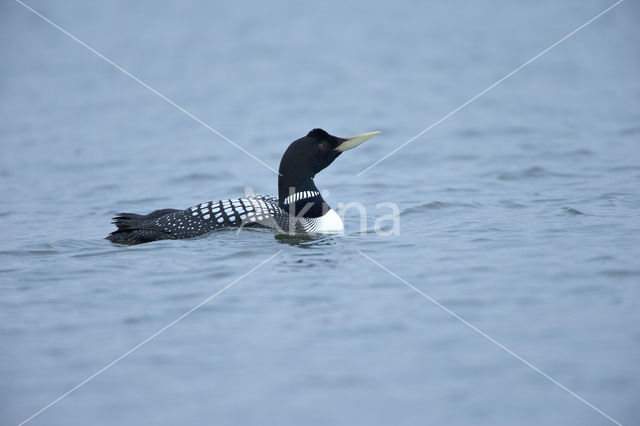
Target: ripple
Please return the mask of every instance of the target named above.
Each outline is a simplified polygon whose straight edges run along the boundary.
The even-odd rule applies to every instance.
[[[599,195],[601,196],[596,197],[596,199],[603,199],[608,200],[613,199],[617,199],[621,197],[629,195],[629,193],[623,192],[609,192]]]
[[[239,258],[249,258],[260,253],[260,252],[256,250],[256,251],[244,249],[242,250],[234,251],[234,252],[224,255],[219,256],[216,258],[219,262],[221,261],[234,259]]]
[[[608,168],[609,171],[616,172],[635,171],[640,170],[640,165],[635,164],[631,164],[629,165],[625,165],[615,166]]]
[[[419,213],[423,213],[436,210],[440,210],[456,208],[462,207],[463,208],[475,208],[480,205],[477,203],[452,203],[446,202],[435,201],[413,207],[410,207],[404,210],[400,214],[401,216],[414,214]]]
[[[439,209],[448,207],[453,205],[447,203],[436,201],[422,205],[421,207],[425,209]]]
[[[300,307],[304,307],[322,305],[330,305],[336,303],[336,298],[332,296],[315,295],[306,295],[294,296],[293,299],[295,304]]]
[[[511,181],[529,179],[536,178],[545,177],[550,175],[548,171],[541,167],[535,166],[520,171],[508,172],[501,173],[498,177],[499,180]]]
[[[142,197],[144,198],[130,199],[125,199],[117,200],[117,203],[127,204],[146,203],[154,202],[159,201],[164,201],[168,199],[167,197]]]
[[[603,285],[595,284],[589,285],[583,285],[577,286],[567,289],[566,294],[576,295],[600,294],[606,294],[607,287]]]
[[[0,251],[0,255],[13,256],[36,256],[45,255],[58,254],[59,252],[55,250],[10,250],[8,251]]]
[[[640,270],[636,270],[616,269],[608,269],[610,270],[605,270],[601,271],[601,274],[606,276],[615,277],[631,277],[640,276]]]
[[[220,179],[221,176],[218,174],[193,172],[195,173],[191,173],[179,177],[170,179],[171,182],[191,182],[208,181]]]
[[[448,187],[443,189],[445,190],[443,191],[450,192],[455,192],[472,193],[476,193],[480,192],[480,190],[476,188],[460,188]]]
[[[129,325],[133,325],[145,322],[149,322],[153,319],[151,316],[147,315],[141,315],[139,316],[128,316],[123,318],[124,323]]]
[[[191,157],[187,158],[182,162],[190,166],[196,163],[204,163],[209,164],[214,162],[220,160],[220,156],[216,155],[203,155],[205,156]]]
[[[62,240],[58,240],[48,243],[41,244],[46,247],[59,249],[60,250],[66,250],[89,249],[93,249],[97,247],[103,247],[104,243],[103,239],[98,241],[94,240],[68,239],[64,239]]]
[[[586,214],[577,209],[570,207],[564,207],[562,208],[565,213],[571,215],[584,215]]]
[[[119,189],[118,185],[113,183],[109,183],[107,184],[100,184],[93,187],[93,191],[110,191],[114,190]]]
[[[537,199],[533,199],[532,201],[536,203],[545,203],[552,202],[550,203],[558,202],[562,202],[567,200],[564,198],[539,198]]]
[[[503,200],[499,203],[503,206],[508,208],[521,209],[526,208],[526,206],[524,205],[511,200]]]
[[[570,151],[564,153],[564,155],[573,157],[574,156],[593,156],[595,155],[593,151],[587,149],[581,148],[583,149],[578,149]]]
[[[634,135],[640,133],[640,126],[634,126],[632,127],[628,127],[624,129],[623,128],[620,132],[621,135]]]
[[[616,258],[610,255],[600,255],[587,259],[590,261],[612,261]]]
[[[508,134],[521,135],[532,133],[532,129],[528,127],[520,126],[513,126],[506,129],[504,132]]]
[[[470,161],[475,160],[479,158],[478,155],[470,154],[454,154],[446,157],[445,158],[446,160],[451,161]]]
[[[470,128],[466,128],[468,129],[463,129],[456,133],[461,137],[466,138],[472,138],[474,139],[479,137],[483,134],[481,130]]]

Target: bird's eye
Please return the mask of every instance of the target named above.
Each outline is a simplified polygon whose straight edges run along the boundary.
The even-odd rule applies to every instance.
[[[323,143],[319,143],[318,146],[319,149],[322,150],[325,148],[325,144]]]

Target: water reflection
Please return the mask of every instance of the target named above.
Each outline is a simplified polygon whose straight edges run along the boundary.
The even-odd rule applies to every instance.
[[[319,246],[334,245],[338,236],[331,235],[331,236],[316,234],[317,235],[309,234],[291,234],[281,233],[274,236],[275,240],[280,243],[307,249]]]

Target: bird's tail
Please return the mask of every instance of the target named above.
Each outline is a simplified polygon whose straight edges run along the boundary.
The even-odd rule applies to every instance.
[[[116,225],[117,229],[109,234],[106,239],[114,243],[131,245],[158,240],[171,238],[171,236],[152,226],[152,222],[162,216],[178,211],[175,209],[158,210],[146,215],[142,215],[131,213],[121,213],[112,219],[112,223]]]
[[[148,215],[142,215],[131,213],[120,213],[112,219],[112,223],[117,226],[117,231],[113,231],[115,232],[133,229],[144,224],[148,219]]]

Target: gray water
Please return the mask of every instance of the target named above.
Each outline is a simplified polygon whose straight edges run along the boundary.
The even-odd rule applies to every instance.
[[[315,179],[331,205],[360,201],[368,210],[365,233],[355,208],[345,212],[345,235],[310,239],[279,238],[270,232],[222,232],[196,240],[164,241],[133,247],[116,247],[103,239],[113,228],[109,218],[121,211],[144,213],[160,208],[184,208],[204,201],[241,196],[246,184],[263,194],[277,191],[274,173],[21,6],[8,0],[0,4],[0,200],[0,378],[0,417],[3,424],[17,424],[270,257],[278,255],[30,421],[32,425],[307,424],[611,424],[608,419],[361,255],[358,249],[620,423],[640,424],[640,287],[640,159],[639,6],[628,0],[361,176],[356,174],[614,3],[609,1],[535,2],[243,2],[30,2],[38,11],[274,168],[288,143],[317,126],[339,136],[381,129],[381,134],[343,156]],[[396,202],[400,211],[400,235],[383,236],[374,232],[375,220],[391,213],[380,202]]]

